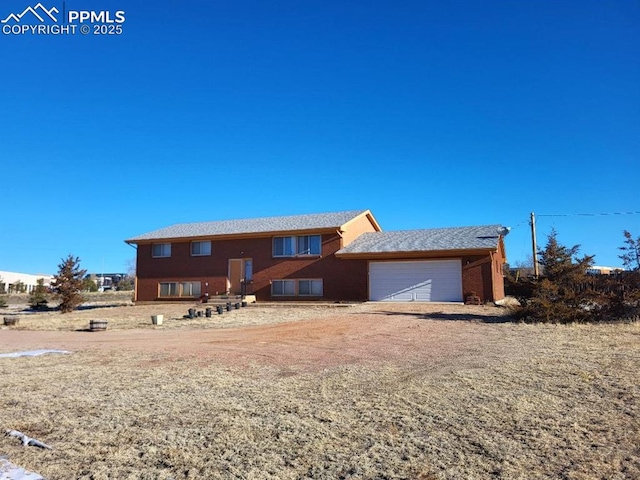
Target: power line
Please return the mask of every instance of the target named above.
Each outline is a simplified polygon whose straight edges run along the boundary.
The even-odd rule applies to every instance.
[[[584,213],[562,214],[536,214],[537,217],[560,217],[583,216],[610,216],[629,215],[633,215],[640,214],[640,211],[634,211],[630,212],[622,212],[600,213]]]

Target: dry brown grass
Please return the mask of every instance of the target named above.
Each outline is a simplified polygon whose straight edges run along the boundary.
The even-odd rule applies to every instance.
[[[26,306],[26,298],[16,297],[7,309],[0,310],[0,317],[16,314],[19,318],[19,325],[13,329],[31,331],[80,331],[88,329],[90,320],[107,319],[109,330],[141,329],[170,330],[235,327],[253,325],[259,325],[327,316],[333,314],[333,309],[353,308],[357,305],[326,304],[308,305],[294,308],[282,309],[276,303],[265,306],[252,304],[245,308],[226,310],[220,315],[216,314],[214,302],[209,304],[185,302],[134,305],[131,299],[131,292],[115,292],[100,294],[85,294],[87,301],[74,312],[63,314],[56,310],[41,312],[30,311]],[[151,326],[151,315],[164,314],[164,323],[160,326]],[[191,307],[201,312],[203,316],[191,319],[185,318]],[[212,308],[212,317],[208,318],[204,316],[206,307]]]
[[[147,307],[124,307],[87,311],[108,319],[117,331],[98,333],[68,331],[86,327],[85,311],[73,322],[46,316],[21,320],[20,329],[48,323],[49,332],[0,331],[0,352],[35,346],[72,346],[74,354],[0,360],[2,428],[18,429],[55,447],[52,452],[20,447],[14,439],[0,437],[0,453],[7,453],[12,461],[53,479],[252,479],[345,478],[434,479],[493,478],[516,479],[613,479],[640,478],[640,371],[640,324],[562,326],[495,323],[502,311],[488,307],[370,304],[341,308],[284,308],[248,307],[213,320],[171,320],[163,332],[149,324]],[[120,317],[122,311],[139,324],[133,329]],[[243,326],[243,322],[264,322],[264,326]],[[284,324],[293,317],[306,320]]]

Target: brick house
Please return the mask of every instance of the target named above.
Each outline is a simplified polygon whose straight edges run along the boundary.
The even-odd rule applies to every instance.
[[[508,230],[498,225],[387,232],[383,232],[370,210],[209,222],[172,225],[125,241],[137,247],[136,301],[177,300],[195,300],[207,295],[240,294],[245,283],[245,293],[255,295],[258,301],[293,300],[355,301],[461,301],[472,291],[483,301],[494,301],[504,298],[502,266],[505,261],[503,236]]]

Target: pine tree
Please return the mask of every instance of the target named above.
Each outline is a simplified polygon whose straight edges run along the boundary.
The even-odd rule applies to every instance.
[[[51,286],[56,296],[60,301],[60,307],[61,313],[69,313],[79,306],[83,302],[83,298],[81,294],[83,287],[83,279],[87,271],[80,268],[80,258],[70,255],[58,265],[58,272],[55,276]]]
[[[584,279],[587,271],[593,264],[594,256],[585,256],[581,258],[576,257],[580,248],[580,244],[569,248],[560,244],[557,239],[557,232],[553,228],[549,235],[547,243],[544,249],[538,251],[539,263],[544,267],[543,276],[550,281],[561,286],[568,286]]]
[[[572,322],[581,322],[589,320],[592,313],[588,307],[593,303],[594,295],[592,291],[585,286],[587,275],[587,269],[593,265],[594,256],[577,257],[579,250],[579,245],[569,248],[559,243],[557,239],[557,232],[553,229],[548,236],[548,240],[544,249],[538,251],[540,264],[544,267],[543,278],[534,285],[533,295],[519,314],[523,318],[535,321],[567,323]]]
[[[619,250],[626,252],[623,254],[618,257],[623,261],[623,266],[629,270],[640,271],[640,237],[634,239],[629,231],[625,230],[623,232],[625,239],[625,246],[619,247]]]
[[[44,284],[44,279],[39,278],[36,285],[35,289],[30,293],[29,298],[29,304],[32,309],[37,310],[48,310],[48,292],[46,287]]]

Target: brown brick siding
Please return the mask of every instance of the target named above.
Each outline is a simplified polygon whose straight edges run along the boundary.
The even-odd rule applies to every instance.
[[[504,254],[501,248],[496,252],[492,253],[493,268],[492,271],[493,276],[492,280],[493,290],[493,296],[492,300],[495,301],[500,300],[505,298],[504,279],[503,269],[505,258]]]
[[[198,281],[202,283],[202,293],[205,294],[205,281],[209,284],[208,291],[210,295],[223,294],[227,288],[228,262],[230,258],[253,258],[253,282],[248,287],[248,293],[255,294],[259,301],[274,300],[313,300],[319,298],[306,296],[295,297],[271,296],[271,281],[281,279],[322,279],[324,292],[322,300],[331,301],[368,301],[368,260],[344,259],[335,258],[334,253],[341,248],[342,239],[337,232],[322,234],[322,255],[318,257],[276,258],[272,257],[272,237],[229,240],[212,240],[212,255],[192,257],[190,253],[190,242],[172,242],[171,258],[151,258],[151,244],[138,245],[137,268],[137,301],[150,301],[158,299],[159,282],[173,282]],[[504,298],[504,284],[502,272],[503,252],[499,251],[482,255],[461,257],[463,298],[474,291],[483,302],[498,300]],[[427,260],[430,258],[411,258],[411,260]],[[399,257],[392,260],[403,260]]]
[[[143,244],[138,246],[137,273],[137,301],[158,300],[158,282],[200,281],[202,285],[202,293],[205,294],[205,282],[209,283],[208,292],[212,295],[225,293],[227,287],[228,261],[232,258],[253,258],[253,282],[248,287],[248,293],[255,294],[258,300],[286,299],[311,300],[315,297],[271,297],[271,281],[279,279],[322,279],[324,291],[323,300],[367,300],[367,261],[337,259],[333,254],[340,248],[341,240],[337,233],[322,234],[322,255],[318,257],[276,258],[272,257],[272,237],[247,239],[212,241],[212,254],[208,256],[198,256],[194,257],[190,255],[190,241],[172,243],[170,258],[152,258],[150,244]]]
[[[462,271],[463,293],[464,297],[472,293],[478,295],[483,303],[486,302],[499,300],[504,298],[504,282],[502,274],[502,255],[498,252],[494,252],[487,255],[481,256],[470,256],[462,258]]]

